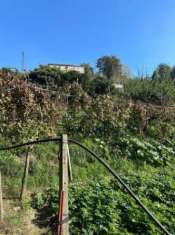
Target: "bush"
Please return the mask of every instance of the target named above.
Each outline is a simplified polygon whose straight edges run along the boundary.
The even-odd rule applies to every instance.
[[[165,145],[158,142],[152,139],[146,140],[130,135],[127,135],[124,137],[119,137],[113,140],[112,149],[115,154],[119,157],[125,157],[134,161],[135,163],[144,164],[144,162],[150,164],[155,167],[158,167],[167,165],[174,157],[175,152],[174,151],[172,147],[166,147]]]

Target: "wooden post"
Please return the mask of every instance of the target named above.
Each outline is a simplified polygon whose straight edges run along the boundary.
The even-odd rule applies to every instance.
[[[0,173],[0,221],[2,224],[4,216],[3,205],[3,201],[2,188],[2,183],[1,170]]]
[[[59,180],[60,184],[59,193],[59,205],[58,218],[57,235],[69,235],[69,228],[68,201],[68,180],[69,176],[68,171],[68,140],[67,135],[63,135],[62,138],[61,150],[61,154],[59,160],[60,177]]]
[[[69,180],[72,181],[73,177],[72,173],[72,169],[71,162],[69,148],[67,144],[68,150],[67,149],[68,153],[68,164],[69,176]]]
[[[28,171],[29,171],[30,155],[30,151],[32,148],[32,146],[29,146],[27,151],[26,154],[25,165],[24,170],[24,174],[22,180],[22,184],[20,196],[20,200],[23,201],[26,191],[27,187]]]

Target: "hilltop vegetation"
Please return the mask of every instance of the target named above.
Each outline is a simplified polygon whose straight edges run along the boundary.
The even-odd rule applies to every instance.
[[[175,137],[174,133],[175,125],[175,69],[163,64],[159,65],[151,77],[139,77],[132,79],[128,70],[118,58],[104,56],[97,61],[97,73],[88,64],[84,64],[86,73],[80,74],[74,71],[65,73],[56,68],[50,68],[46,66],[41,66],[27,74],[7,69],[0,69],[0,120],[1,124],[0,131],[1,146],[52,136],[57,136],[66,133],[71,137],[80,141],[104,158],[152,211],[171,233],[175,234],[175,184],[173,168],[175,161]],[[95,160],[82,150],[72,145],[70,149],[73,171],[73,181],[70,185],[70,205],[71,229],[70,234],[90,235],[145,234],[155,235],[161,233],[154,224],[135,204],[122,188]],[[18,234],[17,229],[25,232],[25,223],[21,222],[28,210],[34,208],[36,213],[34,221],[38,227],[47,227],[51,218],[57,213],[58,187],[58,163],[57,159],[59,147],[55,144],[43,144],[34,147],[30,167],[28,185],[28,195],[24,207],[18,213],[18,220],[14,220],[15,212],[11,217],[7,211],[5,219],[5,227],[9,228],[9,234]],[[25,148],[9,152],[0,152],[0,166],[3,176],[4,193],[6,197],[18,197],[23,173]],[[123,89],[115,88],[118,83],[123,84]],[[47,209],[47,215],[42,221],[43,213]],[[6,229],[2,228],[1,234],[5,234]]]

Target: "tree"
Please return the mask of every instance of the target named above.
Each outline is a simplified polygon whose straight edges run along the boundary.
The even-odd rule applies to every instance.
[[[134,79],[126,80],[125,87],[125,93],[126,95],[134,100],[141,101],[148,103],[151,103],[159,105],[165,105],[172,104],[175,100],[175,88],[174,83],[175,82],[170,79],[161,79],[163,80],[155,79],[154,80],[148,79],[142,79],[136,78]]]
[[[85,73],[89,78],[93,77],[94,73],[94,71],[92,67],[88,64],[87,63],[84,63],[80,65],[83,66],[85,70]]]
[[[29,75],[31,81],[37,83],[41,85],[46,86],[51,89],[57,89],[58,87],[62,87],[65,85],[69,84],[78,83],[82,85],[83,89],[86,89],[87,85],[88,87],[89,78],[87,74],[82,74],[76,71],[63,72],[59,70],[61,69],[56,68],[52,68],[48,66],[41,66],[38,68],[33,70]]]
[[[16,68],[8,68],[4,67],[0,69],[0,77],[3,79],[7,80],[7,78],[11,78],[11,79],[15,77],[16,76],[20,77],[20,78],[24,77],[22,76],[23,74],[19,72]]]
[[[99,71],[99,73],[103,74],[103,75],[109,79],[112,79],[114,77],[121,77],[122,73],[122,65],[120,61],[121,60],[114,56],[104,56],[100,58],[97,61],[97,67]]]
[[[41,67],[37,68],[30,72],[29,77],[32,82],[35,82],[45,86],[48,86],[50,88],[55,88],[62,84],[61,83],[62,72],[57,68],[52,68],[48,66],[39,66]]]
[[[93,96],[100,95],[102,95],[110,93],[110,92],[113,88],[112,84],[110,83],[112,82],[107,79],[103,77],[99,77],[101,76],[97,77],[90,82],[89,89],[88,93]]]
[[[122,67],[122,77],[125,78],[131,78],[131,71],[129,66],[125,64],[123,64]]]
[[[86,90],[88,86],[89,82],[89,76],[86,74],[82,74],[76,71],[68,71],[70,72],[63,73],[61,79],[62,83],[61,81],[61,86],[64,86],[66,84],[71,84],[76,83],[81,85],[84,90]]]
[[[175,80],[175,66],[173,66],[171,70],[170,76],[172,80]]]
[[[165,64],[160,64],[154,72],[153,71],[152,79],[160,79],[158,80],[168,79],[170,78],[171,68],[169,65]]]

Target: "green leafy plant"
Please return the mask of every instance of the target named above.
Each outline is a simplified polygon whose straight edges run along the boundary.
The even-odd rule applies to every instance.
[[[71,234],[82,234],[86,235],[93,234],[91,235],[109,234],[113,235],[118,234],[156,234],[161,234],[153,222],[148,217],[135,203],[114,181],[104,180],[97,182],[88,182],[84,185],[72,185],[69,190],[70,200],[69,199],[70,213],[70,230]],[[161,222],[165,224],[174,234],[175,231],[174,220],[174,204],[175,200],[174,193],[175,185],[173,182],[169,182],[170,177],[165,180],[162,176],[158,176],[154,179],[148,178],[139,178],[134,176],[131,178],[125,177],[123,179],[141,198],[148,207],[152,209]],[[43,206],[47,205],[53,215],[57,212],[58,196],[58,190],[50,189],[43,193],[41,199],[41,194],[35,196],[33,200],[35,208],[39,209]]]

